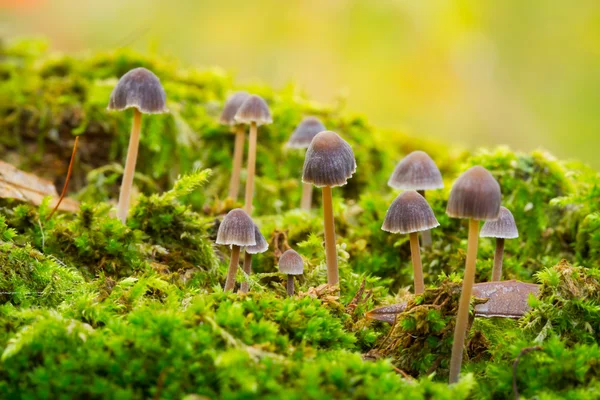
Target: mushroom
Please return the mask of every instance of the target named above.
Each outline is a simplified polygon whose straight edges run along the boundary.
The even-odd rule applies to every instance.
[[[307,151],[304,164],[302,181],[322,188],[324,219],[324,229],[328,285],[337,285],[339,280],[332,198],[332,187],[345,185],[356,170],[356,163],[352,147],[337,134],[331,131],[322,131],[314,137]]]
[[[130,198],[138,152],[141,128],[142,114],[158,114],[168,112],[166,105],[166,95],[158,77],[145,68],[134,68],[121,77],[111,94],[107,109],[120,111],[130,108],[134,109],[132,128],[123,178],[122,182],[117,211],[117,217],[125,224],[128,212],[130,204]]]
[[[502,277],[502,271],[504,247],[504,243],[505,239],[509,239],[518,238],[518,232],[514,218],[511,212],[506,207],[500,207],[500,217],[496,220],[485,221],[480,233],[480,237],[491,237],[496,238],[496,246],[494,260],[494,264],[492,272],[492,277],[491,281],[500,281]]]
[[[408,155],[397,164],[388,182],[388,186],[400,190],[415,190],[425,198],[425,190],[439,189],[444,187],[441,174],[435,163],[428,154],[422,151],[414,151]],[[432,243],[431,233],[428,229],[421,232],[424,247],[431,247]]]
[[[424,291],[424,283],[421,260],[418,237],[418,232],[431,229],[440,226],[431,208],[424,197],[415,191],[410,190],[402,193],[393,201],[387,212],[382,228],[382,230],[393,233],[409,234],[412,260],[414,275],[414,286],[415,294],[422,294]]]
[[[225,245],[231,245],[231,256],[224,291],[233,290],[235,283],[235,279],[239,262],[240,248],[242,247],[253,246],[257,244],[256,240],[255,225],[250,216],[243,210],[238,208],[230,211],[224,218],[219,227],[217,235],[216,244]]]
[[[252,272],[252,255],[265,252],[268,248],[268,244],[264,237],[261,233],[256,224],[254,228],[255,234],[255,238],[256,244],[253,246],[247,246],[245,249],[245,253],[243,267],[244,272],[249,276]],[[240,293],[247,293],[249,288],[247,280],[242,282],[239,290]]]
[[[241,168],[243,160],[245,140],[245,131],[243,125],[237,124],[234,118],[241,105],[250,95],[244,91],[239,91],[233,94],[226,100],[219,122],[225,125],[229,125],[235,134],[235,139],[233,159],[232,172],[228,194],[231,199],[237,200],[239,189]]]
[[[302,275],[304,268],[304,263],[302,257],[295,251],[290,249],[283,253],[279,260],[279,268],[280,272],[287,275],[287,293],[290,297],[294,295],[294,275]]]
[[[326,130],[326,128],[318,118],[314,117],[305,117],[300,123],[293,132],[287,143],[287,147],[298,149],[304,149],[308,148],[313,138],[319,133]],[[307,183],[303,183],[302,197],[301,204],[301,208],[305,210],[310,210],[312,203],[312,184]]]
[[[469,219],[468,245],[464,278],[456,321],[450,366],[450,384],[458,381],[462,360],[463,351],[468,323],[470,300],[475,277],[479,224],[479,220],[493,220],[498,218],[500,213],[501,195],[500,187],[489,171],[480,166],[474,166],[462,174],[456,181],[452,187],[446,211],[449,216],[455,218],[464,218]]]
[[[247,177],[245,193],[245,204],[244,208],[249,215],[252,211],[252,203],[254,192],[254,181],[256,160],[257,142],[257,127],[261,125],[273,123],[270,111],[265,101],[260,97],[256,95],[251,95],[244,101],[238,110],[234,118],[237,123],[250,124],[248,161],[247,172]]]

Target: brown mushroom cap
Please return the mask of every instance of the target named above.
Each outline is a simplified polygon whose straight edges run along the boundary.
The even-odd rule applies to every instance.
[[[246,247],[245,252],[251,254],[256,254],[265,252],[268,248],[268,244],[264,237],[257,226],[255,224],[255,239],[256,243],[255,245]]]
[[[238,208],[230,211],[225,217],[221,223],[218,230],[216,242],[218,244],[225,245],[252,246],[256,245],[255,230],[255,225],[251,218],[244,210]]]
[[[302,257],[295,251],[290,249],[283,253],[279,260],[279,268],[280,272],[289,275],[299,275],[303,274],[304,267],[304,263]]]
[[[235,116],[243,102],[250,96],[247,92],[243,91],[238,91],[229,96],[224,105],[222,113],[219,120],[220,123],[226,125],[236,125]]]
[[[353,151],[350,145],[334,132],[330,131],[323,131],[316,135],[313,139],[306,153],[305,158],[302,181],[305,183],[311,183],[318,187],[323,187],[327,186],[332,187],[346,185],[347,179],[351,177],[356,170],[356,163]]]
[[[506,207],[500,207],[500,216],[495,220],[486,221],[483,226],[480,233],[480,237],[488,237],[509,239],[518,238],[518,230],[512,213]]]
[[[431,208],[424,197],[415,191],[406,191],[397,196],[388,209],[382,228],[382,230],[393,233],[399,233],[404,234],[432,229],[440,225],[439,224]]]
[[[164,113],[169,111],[166,107],[166,95],[158,77],[150,71],[144,68],[136,68],[129,71],[122,76],[113,90],[109,101],[108,110],[123,110],[134,107],[143,113],[150,114]]]
[[[446,212],[450,217],[459,218],[465,218],[479,220],[493,220],[498,218],[500,212],[501,196],[500,186],[488,170],[480,166],[474,166],[465,172],[457,179],[452,188],[448,202]]]
[[[260,96],[254,95],[250,95],[240,106],[234,118],[236,123],[241,123],[246,124],[255,123],[258,125],[271,124],[272,120],[271,114],[268,106],[264,100]]]
[[[325,126],[323,124],[318,118],[314,117],[305,117],[296,128],[292,134],[288,142],[287,141],[287,146],[291,148],[308,148],[313,138],[319,133],[326,130]]]
[[[422,151],[414,151],[408,155],[397,164],[388,182],[389,186],[395,189],[412,190],[427,190],[443,188],[444,186],[441,174],[435,163],[428,154]]]

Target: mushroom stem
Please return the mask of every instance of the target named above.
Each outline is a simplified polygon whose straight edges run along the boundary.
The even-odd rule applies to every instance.
[[[432,240],[431,231],[429,230],[425,230],[421,232],[422,239],[422,243],[423,247],[428,248],[432,246]],[[417,192],[425,198],[426,198],[425,191],[426,190],[418,190]]]
[[[246,252],[244,258],[243,267],[243,271],[249,276],[252,272],[252,254]],[[239,291],[239,293],[248,293],[249,289],[249,285],[247,280],[244,280],[241,284]]]
[[[475,277],[479,227],[479,220],[470,219],[469,223],[468,244],[466,261],[466,265],[456,321],[451,357],[450,365],[449,384],[458,382],[463,356],[463,351],[468,325],[470,302]]]
[[[310,210],[312,205],[312,197],[313,185],[309,183],[303,183],[302,197],[301,204],[301,208],[304,210]]]
[[[422,294],[424,291],[424,280],[423,276],[421,258],[419,244],[418,236],[418,232],[412,232],[409,234],[410,240],[410,244],[412,261],[414,273],[414,290],[416,295]]]
[[[132,188],[139,145],[142,118],[142,114],[136,107],[134,110],[132,129],[129,144],[124,173],[122,180],[122,182],[117,211],[117,216],[122,223],[125,224],[130,204],[131,188]]]
[[[239,262],[240,250],[240,246],[232,245],[232,248],[230,262],[228,272],[224,289],[224,291],[228,291],[233,290],[235,284],[235,280]]]
[[[46,219],[46,221],[50,220],[53,215],[59,207],[66,194],[71,176],[78,145],[79,137],[80,136],[76,136],[74,143],[70,162],[68,168],[66,179],[60,196],[55,206],[51,212]]]
[[[240,179],[240,175],[243,159],[245,140],[245,133],[243,125],[237,125],[235,133],[235,139],[233,159],[232,172],[229,189],[229,197],[234,200],[237,200],[238,195],[239,191]]]
[[[322,189],[324,220],[324,225],[325,245],[327,270],[328,284],[333,286],[339,284],[339,278],[337,257],[336,244],[334,220],[333,214],[332,193],[332,189],[328,186],[324,186]]]
[[[293,275],[289,274],[287,276],[287,293],[289,297],[292,297],[294,294],[294,279]]]
[[[245,192],[245,205],[244,209],[250,216],[252,209],[252,204],[254,192],[254,184],[255,168],[256,160],[257,138],[257,126],[256,122],[252,122],[250,126],[249,143],[248,161],[247,170],[247,178]]]
[[[504,238],[496,238],[496,246],[494,260],[494,264],[492,272],[492,277],[491,281],[500,281],[502,277],[503,257],[504,250],[505,240]]]

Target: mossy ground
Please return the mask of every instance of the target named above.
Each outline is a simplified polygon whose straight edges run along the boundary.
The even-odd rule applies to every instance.
[[[600,396],[600,291],[600,180],[597,173],[578,163],[556,160],[544,152],[516,153],[504,148],[468,152],[373,128],[361,117],[347,114],[340,105],[327,107],[309,101],[291,85],[278,92],[261,85],[243,87],[267,99],[276,122],[260,130],[255,206],[256,221],[272,245],[267,253],[255,257],[250,295],[222,293],[229,250],[212,245],[222,213],[240,204],[225,200],[233,142],[227,128],[216,123],[224,98],[234,88],[232,77],[222,71],[186,69],[169,60],[141,56],[125,50],[74,58],[47,54],[43,42],[23,41],[3,48],[0,75],[0,149],[2,159],[62,184],[74,135],[83,134],[71,189],[83,204],[78,215],[58,214],[46,223],[48,204],[37,207],[6,200],[0,201],[0,343],[0,398],[9,398],[345,398],[509,398],[513,396],[513,361],[525,348],[542,347],[520,357],[517,385],[522,396],[530,398],[596,398]],[[522,237],[506,242],[505,278],[542,283],[539,298],[531,298],[532,311],[520,320],[474,319],[461,382],[449,388],[445,382],[455,303],[464,264],[467,225],[445,216],[445,203],[452,180],[475,163],[487,167],[502,185],[503,204],[513,212]],[[388,206],[396,194],[385,185],[396,161],[414,149],[424,149],[438,162],[447,188],[426,194],[441,225],[433,231],[434,247],[422,254],[428,293],[413,300],[394,327],[364,318],[367,310],[397,301],[412,284],[408,238],[385,233],[379,229]],[[298,210],[303,153],[282,148],[295,125],[307,114],[318,115],[328,128],[342,134],[354,148],[359,169],[347,186],[333,190],[341,274],[341,298],[320,285],[326,281],[319,197],[315,196],[316,209],[310,213]],[[149,67],[160,77],[167,91],[170,114],[145,118],[136,178],[139,193],[126,226],[110,216],[118,190],[129,131],[130,113],[108,113],[105,109],[110,92],[120,75],[137,66]],[[285,298],[284,277],[275,272],[276,257],[287,245],[299,251],[307,261],[306,273],[298,283],[299,297]],[[493,240],[481,239],[477,281],[489,280],[494,248]]]

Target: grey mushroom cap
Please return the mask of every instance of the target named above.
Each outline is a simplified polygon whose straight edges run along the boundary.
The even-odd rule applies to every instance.
[[[251,218],[244,210],[238,208],[230,211],[224,218],[219,227],[217,235],[216,244],[225,245],[250,246],[256,246],[255,225]]]
[[[250,96],[247,92],[243,91],[238,91],[229,96],[224,105],[222,113],[219,120],[220,123],[226,125],[236,125],[235,117],[240,107],[243,103]]]
[[[256,243],[255,245],[246,247],[245,251],[250,254],[256,254],[265,252],[268,248],[268,244],[264,237],[257,226],[255,224],[255,239]]]
[[[459,218],[465,218],[479,220],[494,220],[499,217],[501,201],[501,193],[499,184],[493,177],[489,171],[480,166],[474,166],[465,172],[457,179],[452,188],[448,202],[446,212],[450,217]]]
[[[301,256],[295,251],[290,249],[283,253],[279,260],[279,268],[280,272],[285,274],[292,275],[299,275],[303,274],[304,268],[304,262]]]
[[[107,109],[120,111],[130,108],[137,108],[140,112],[148,114],[156,114],[168,112],[166,105],[166,95],[158,77],[146,68],[136,68],[129,71],[121,77],[111,94]]]
[[[337,133],[330,131],[323,131],[316,135],[309,146],[305,156],[302,181],[305,183],[310,183],[318,187],[323,187],[327,186],[332,187],[345,185],[348,179],[353,175],[356,170],[356,163],[353,151],[350,145],[340,137]]]
[[[414,151],[408,155],[397,164],[388,182],[389,186],[395,189],[412,190],[427,190],[443,188],[444,186],[441,174],[437,166],[428,154],[422,151]]]
[[[432,229],[440,225],[439,224],[431,208],[424,197],[415,191],[406,191],[397,196],[390,206],[386,214],[382,228],[382,230],[393,233],[399,233],[404,234]]]
[[[325,126],[323,124],[318,118],[314,117],[305,117],[296,128],[292,134],[287,144],[288,147],[301,149],[304,148],[308,148],[313,138],[319,133],[326,130]]]
[[[263,125],[272,123],[272,117],[268,106],[264,100],[260,96],[254,95],[250,95],[240,106],[234,118],[236,123],[242,123],[246,124],[255,123],[258,125]]]
[[[488,237],[509,239],[518,238],[518,230],[512,213],[506,207],[500,207],[500,216],[495,220],[486,221],[483,226],[480,233],[480,237]]]

